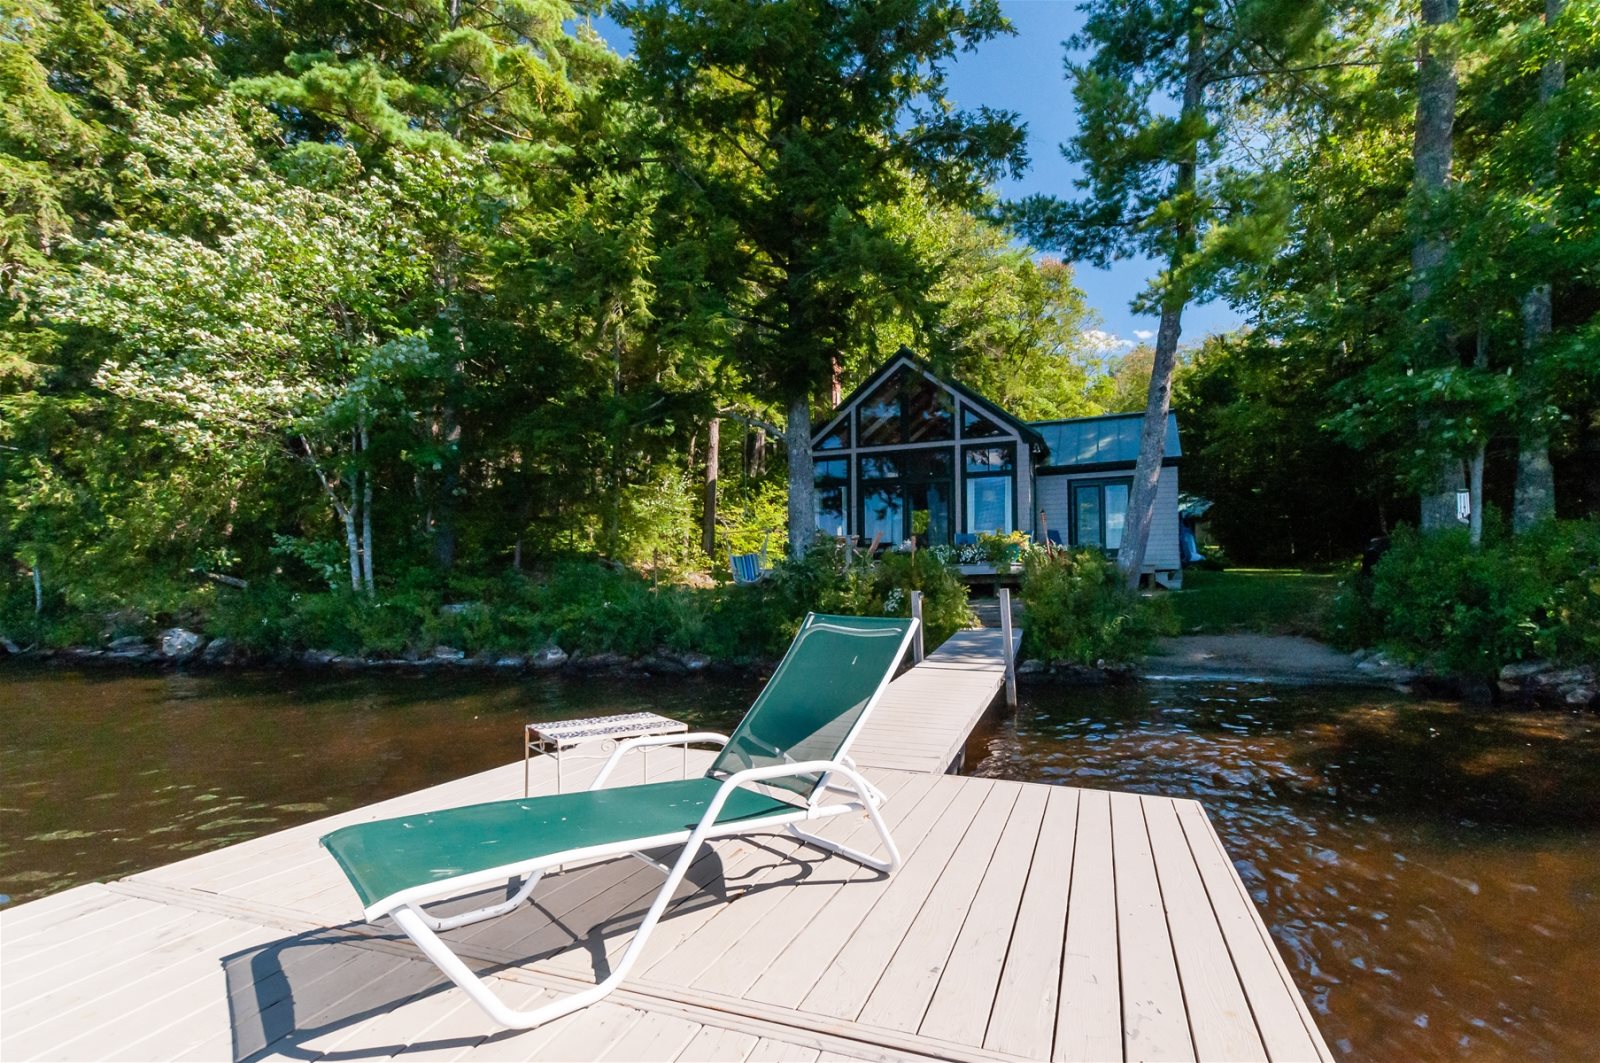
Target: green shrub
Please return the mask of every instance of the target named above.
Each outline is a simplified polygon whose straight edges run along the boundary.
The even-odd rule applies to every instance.
[[[1024,656],[1091,666],[1101,662],[1124,663],[1144,654],[1154,637],[1168,627],[1161,607],[1127,589],[1114,564],[1097,550],[1034,549],[1025,553],[1021,595],[1026,611]]]
[[[1506,663],[1536,657],[1567,663],[1600,663],[1600,526],[1592,521],[1550,521],[1517,537],[1508,536],[1498,522],[1489,522],[1481,545],[1473,547],[1464,528],[1423,535],[1403,527],[1392,537],[1390,548],[1369,574],[1348,581],[1333,609],[1332,637],[1346,647],[1379,645],[1405,660],[1459,675],[1492,680]]]
[[[910,554],[889,553],[874,567],[875,603],[881,594],[881,614],[886,615],[910,616],[909,594],[912,590],[923,592],[922,608],[926,647],[931,650],[941,644],[955,632],[976,625],[976,617],[970,607],[967,590],[951,564],[927,549]]]

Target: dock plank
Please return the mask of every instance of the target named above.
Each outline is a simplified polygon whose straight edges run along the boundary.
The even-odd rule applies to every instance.
[[[1247,1061],[1268,1059],[1253,1016],[1207,894],[1171,800],[1142,797],[1141,801],[1170,926],[1174,956],[1182,983],[1189,1024],[1197,1057]]]
[[[956,850],[945,873],[938,878],[857,1016],[862,1023],[915,1033],[922,1024],[968,914],[974,911],[974,899],[988,871],[994,867],[997,848],[1008,832],[1023,786],[996,784]],[[976,913],[979,922],[989,922],[993,911]],[[1023,831],[1027,831],[1026,820],[1019,820]]]
[[[1173,803],[1236,969],[1250,1001],[1256,1025],[1272,1060],[1332,1059],[1332,1055],[1260,917],[1201,806],[1192,800]]]
[[[1017,802],[1003,830],[979,890],[963,917],[963,922],[918,1031],[924,1035],[965,1044],[982,1045],[992,1017],[1000,1014],[999,994],[1006,959],[1021,923],[1022,897],[1045,827],[1045,814],[1052,792],[1045,787],[1021,787]],[[1020,1000],[1039,1000],[1038,982],[1016,986]],[[1054,1008],[1052,1002],[1044,1022],[1046,1054]],[[1000,1020],[1009,1026],[1017,1025],[1017,1017],[1007,1013]],[[1044,970],[1046,980],[1052,979],[1058,963]],[[1038,934],[1036,927],[1024,931],[1031,936]]]
[[[921,908],[951,864],[952,859],[978,817],[991,802],[998,787],[991,785],[987,789],[971,786],[961,788],[941,819],[938,828],[881,888],[868,918],[864,918],[827,966],[802,1002],[801,1011],[850,1019],[856,1018]],[[863,890],[846,894],[852,897],[867,893]],[[996,803],[1004,806],[1005,796]]]
[[[688,1063],[744,1063],[760,1039],[753,1035],[717,1027],[706,1026],[698,1033],[683,1050],[677,1058]]]
[[[1128,1059],[1188,1060],[1195,1054],[1166,914],[1140,798],[1134,794],[1117,792],[1109,795],[1122,993],[1124,1053]]]

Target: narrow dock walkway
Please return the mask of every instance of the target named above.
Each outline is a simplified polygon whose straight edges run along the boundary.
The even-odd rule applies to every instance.
[[[967,739],[1004,684],[1005,670],[1001,630],[985,628],[957,632],[922,662],[894,680],[852,746],[852,757],[864,768],[943,773],[956,767]],[[1013,634],[1014,647],[1021,644],[1021,629]]]
[[[397,934],[360,923],[357,899],[316,838],[346,823],[522,795],[520,762],[108,883],[84,886],[0,913],[0,1059],[326,1060],[404,1059],[809,1060],[1332,1059],[1312,1017],[1201,807],[1193,801],[946,775],[946,739],[932,740],[912,771],[877,762],[916,710],[932,707],[940,735],[947,725],[931,697],[960,681],[962,654],[994,659],[978,631],[892,683],[900,709],[878,720],[883,738],[857,758],[890,799],[884,813],[906,862],[889,878],[778,833],[719,840],[699,859],[624,987],[601,1003],[532,1031],[502,1032]],[[595,980],[622,951],[660,880],[656,870],[624,857],[568,867],[514,915],[452,932],[453,944],[514,1008]],[[870,844],[864,817],[835,817],[820,832],[844,844]],[[986,698],[944,707],[975,720],[998,687],[991,677]],[[549,760],[534,761],[533,791],[555,790]],[[652,758],[653,777],[677,777],[680,760]],[[585,784],[598,764],[567,770],[568,786]],[[637,759],[616,785],[643,781]],[[703,771],[711,754],[694,752],[688,770]],[[947,732],[958,749],[967,731],[951,724]]]

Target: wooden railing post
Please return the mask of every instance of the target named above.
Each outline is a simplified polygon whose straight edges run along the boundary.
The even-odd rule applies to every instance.
[[[918,622],[912,649],[914,662],[919,664],[925,659],[924,642],[922,592],[913,589],[910,593],[910,605],[912,617]]]
[[[1014,709],[1017,705],[1015,649],[1013,643],[1013,632],[1010,587],[1002,587],[998,590],[1005,671],[1006,704]]]

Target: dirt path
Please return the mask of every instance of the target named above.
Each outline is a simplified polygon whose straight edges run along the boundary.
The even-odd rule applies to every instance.
[[[1388,685],[1409,680],[1413,673],[1401,667],[1360,660],[1317,641],[1303,637],[1248,634],[1223,634],[1173,637],[1159,640],[1155,650],[1140,663],[1138,671],[1143,678],[1232,680],[1237,681],[1267,680],[1296,683],[1342,683],[1366,685]]]

